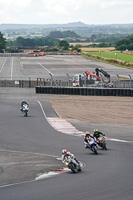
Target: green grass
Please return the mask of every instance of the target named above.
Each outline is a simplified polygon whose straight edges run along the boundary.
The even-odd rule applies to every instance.
[[[124,53],[120,53],[116,52],[118,53],[112,52],[88,52],[88,54],[93,55],[95,55],[106,58],[115,59],[127,62],[133,63],[133,55],[131,55]]]

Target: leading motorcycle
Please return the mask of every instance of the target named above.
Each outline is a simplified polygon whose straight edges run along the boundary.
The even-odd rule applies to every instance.
[[[29,106],[27,104],[23,104],[22,108],[22,112],[26,118],[28,116]]]

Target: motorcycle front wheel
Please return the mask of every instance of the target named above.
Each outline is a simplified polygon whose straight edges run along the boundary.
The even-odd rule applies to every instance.
[[[70,168],[73,173],[77,173],[77,170],[74,164],[72,163],[70,163],[68,167]]]
[[[93,152],[97,155],[98,154],[96,146],[93,146],[92,148]]]

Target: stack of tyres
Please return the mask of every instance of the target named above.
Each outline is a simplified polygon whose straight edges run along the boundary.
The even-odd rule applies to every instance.
[[[70,87],[67,87],[67,94],[70,95]]]
[[[58,87],[51,87],[51,94],[57,94],[57,90],[55,89]]]
[[[41,86],[40,91],[40,93],[44,93],[44,86]]]
[[[105,89],[105,96],[109,96],[109,90],[107,89]]]
[[[73,87],[73,95],[76,95],[76,87]]]
[[[99,89],[95,88],[94,93],[95,96],[98,96],[98,90]]]
[[[53,90],[51,89],[54,87],[50,86],[49,89],[49,94],[52,94]]]
[[[116,89],[113,89],[113,96],[116,96]]]
[[[116,96],[120,96],[120,89],[116,89]]]
[[[61,94],[61,87],[60,87],[55,88],[57,89],[57,94]]]
[[[75,89],[76,93],[76,95],[80,95],[80,88],[78,87],[76,87],[76,91]]]
[[[84,95],[87,95],[87,88],[84,88]]]
[[[45,86],[47,87],[45,88],[46,90],[45,89],[46,94],[49,94],[49,86]]]
[[[64,94],[67,94],[67,87],[64,87]]]
[[[109,96],[113,96],[113,89],[111,88],[109,88]]]
[[[123,96],[123,89],[120,89],[120,96]]]
[[[73,87],[70,87],[70,95],[73,95]]]
[[[131,92],[130,91],[132,90],[128,89],[127,90],[127,95],[128,97],[131,96]]]
[[[87,88],[87,95],[91,95],[91,91],[90,88]]]
[[[98,87],[97,91],[97,95],[100,96],[101,96],[102,92],[102,89],[99,89]]]
[[[36,93],[40,93],[40,86],[36,86]]]
[[[92,88],[91,89],[91,95],[95,96],[94,95],[94,90],[96,89]]]
[[[133,89],[131,89],[131,97],[133,97]]]
[[[105,96],[105,89],[103,87],[101,90],[101,96]]]
[[[127,96],[127,90],[125,89],[123,89],[123,96]]]
[[[81,95],[85,94],[83,92],[83,88],[80,88],[80,95]]]

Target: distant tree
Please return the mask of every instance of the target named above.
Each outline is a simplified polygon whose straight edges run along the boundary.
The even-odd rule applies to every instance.
[[[80,36],[73,31],[67,30],[69,31],[61,31],[63,32],[59,31],[51,31],[49,35],[49,37],[56,38],[69,38],[67,37],[72,38],[78,38],[82,37]]]
[[[60,40],[59,47],[60,47],[64,50],[68,50],[69,46],[69,43],[67,41],[63,40],[61,42]]]
[[[96,39],[96,35],[94,34],[92,35],[91,36],[91,42],[94,42]]]
[[[72,47],[72,51],[76,50],[79,54],[81,51],[80,47],[82,46],[80,45],[76,45]]]
[[[0,31],[0,52],[3,52],[6,47],[6,39],[4,38],[2,33]]]
[[[131,35],[125,38],[126,39],[121,40],[118,42],[117,42],[116,46],[116,50],[124,50],[128,49],[129,50],[133,50],[133,35]]]
[[[8,44],[11,46],[22,47],[29,47],[44,46],[51,46],[49,47],[53,46],[57,46],[59,44],[59,40],[48,37],[36,38],[31,39],[29,38],[18,37],[16,40],[11,42],[11,40]]]

